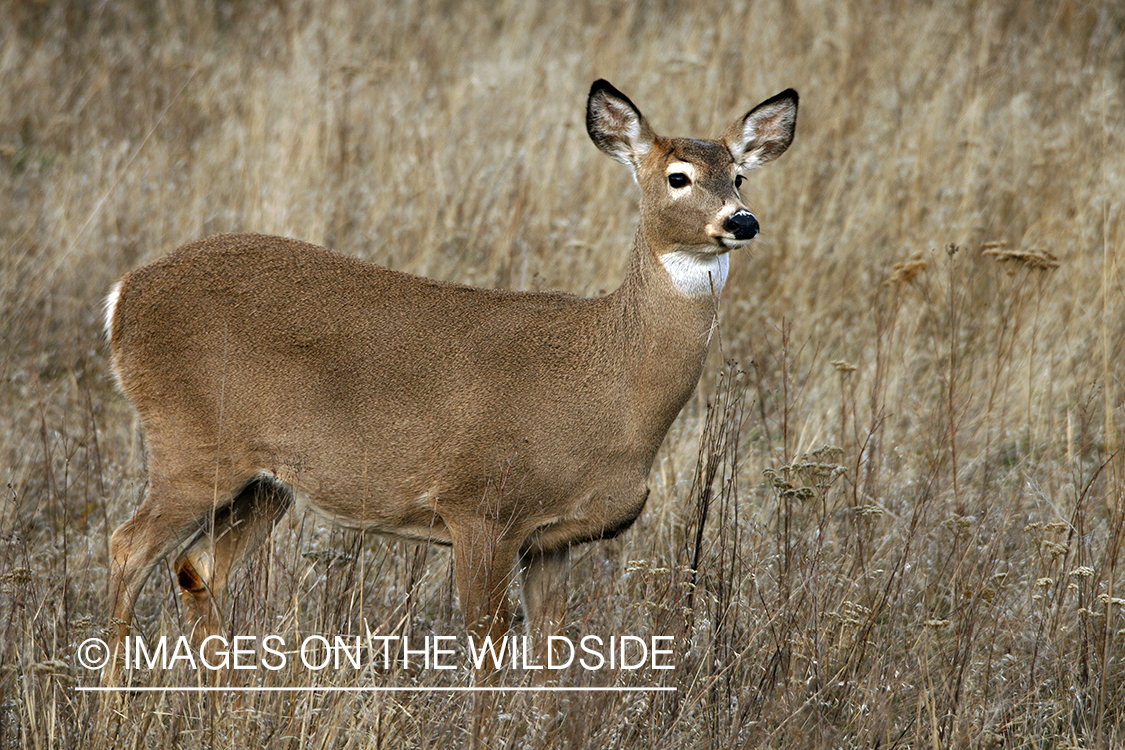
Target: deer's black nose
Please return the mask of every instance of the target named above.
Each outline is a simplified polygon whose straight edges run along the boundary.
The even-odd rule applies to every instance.
[[[756,218],[749,211],[741,210],[730,215],[724,222],[724,229],[732,233],[737,240],[746,240],[753,239],[759,232],[759,224]]]

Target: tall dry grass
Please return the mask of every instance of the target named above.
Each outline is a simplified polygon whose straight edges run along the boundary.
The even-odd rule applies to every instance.
[[[1125,531],[1123,218],[1125,187],[1125,13],[1114,3],[927,2],[571,3],[31,2],[0,3],[0,463],[0,743],[5,747],[425,747],[465,745],[470,700],[461,694],[138,694],[101,710],[73,650],[103,627],[108,533],[132,512],[142,480],[138,439],[128,407],[111,386],[100,329],[100,296],[123,271],[208,232],[247,230],[293,235],[404,270],[483,285],[598,293],[618,283],[634,227],[636,194],[622,168],[599,155],[583,133],[584,92],[593,78],[606,76],[634,99],[662,133],[708,135],[786,85],[802,92],[796,145],[744,189],[765,230],[756,250],[734,259],[711,369],[660,453],[645,514],[623,538],[581,549],[571,575],[569,633],[674,634],[677,670],[660,678],[673,694],[569,694],[536,701],[525,695],[499,697],[497,743],[510,747],[834,747],[1109,748],[1125,744],[1125,621],[1119,560]],[[448,552],[336,530],[297,518],[249,566],[231,601],[231,633],[358,633],[363,623],[405,634],[459,633]],[[147,637],[181,633],[174,582],[165,570],[147,586],[138,621]],[[462,685],[468,675],[399,670],[350,676],[341,684]],[[292,671],[260,676],[266,685],[309,685],[329,677]],[[193,685],[198,674],[139,673],[142,685]],[[618,678],[575,674],[579,686]]]

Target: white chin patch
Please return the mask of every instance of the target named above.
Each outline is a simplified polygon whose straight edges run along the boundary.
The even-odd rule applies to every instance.
[[[679,291],[689,297],[700,296],[709,296],[720,293],[726,281],[729,269],[729,253],[702,254],[681,250],[677,250],[660,256],[661,261],[671,277],[674,284]]]

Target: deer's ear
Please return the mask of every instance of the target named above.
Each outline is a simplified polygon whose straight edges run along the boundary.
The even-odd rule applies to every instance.
[[[723,139],[740,168],[746,170],[762,166],[783,153],[790,145],[794,137],[798,107],[798,93],[792,89],[788,89],[759,104],[729,128]]]
[[[589,136],[599,148],[616,160],[630,167],[635,173],[639,166],[641,158],[651,150],[655,136],[642,114],[628,98],[606,81],[599,79],[592,85],[587,104],[586,123]]]

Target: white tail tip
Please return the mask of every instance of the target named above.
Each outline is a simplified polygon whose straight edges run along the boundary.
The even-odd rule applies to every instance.
[[[121,283],[119,280],[111,289],[104,302],[104,329],[107,342],[112,343],[112,336],[113,322],[116,306],[119,298]]]

